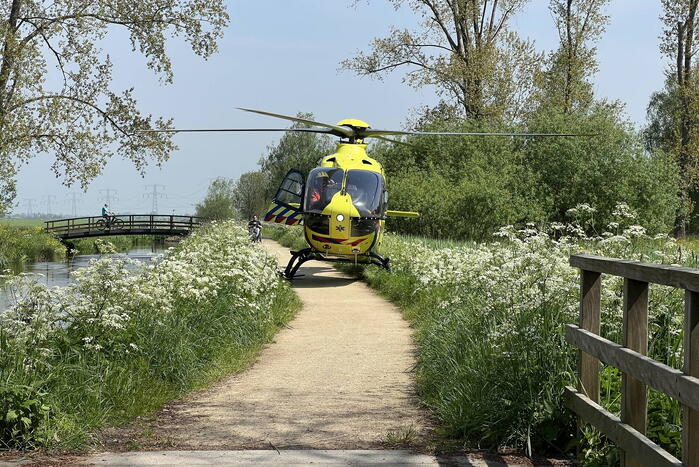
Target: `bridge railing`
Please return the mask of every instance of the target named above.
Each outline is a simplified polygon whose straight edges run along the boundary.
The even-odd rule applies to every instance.
[[[592,424],[622,449],[622,466],[648,465],[653,466],[684,466],[699,467],[699,366],[699,270],[682,267],[652,264],[586,255],[572,255],[569,264],[581,270],[580,325],[567,324],[566,341],[579,349],[579,391],[572,387],[566,387],[567,404],[583,421]],[[659,284],[685,290],[684,359],[683,372],[648,357],[648,299],[649,283]],[[682,428],[683,463],[645,437],[647,418],[647,385],[678,400],[683,405]],[[623,346],[600,337],[601,311],[601,273],[624,277],[623,302]],[[599,406],[600,384],[600,361],[622,371],[621,419]]]
[[[109,225],[105,225],[105,217],[97,216],[50,220],[45,222],[45,231],[57,236],[75,236],[93,234],[122,234],[132,232],[169,232],[183,232],[190,231],[204,223],[204,218],[193,216],[165,215],[154,214],[130,214],[126,215],[116,215],[112,217]]]

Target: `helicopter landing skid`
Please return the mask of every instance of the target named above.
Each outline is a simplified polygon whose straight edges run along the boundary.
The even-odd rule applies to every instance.
[[[291,251],[292,256],[287,265],[283,274],[286,279],[293,279],[300,266],[304,263],[310,260],[315,258],[314,250],[310,248],[306,248],[298,251]]]
[[[372,259],[371,264],[373,264],[383,268],[388,272],[391,272],[390,259],[391,258],[385,258],[375,253],[371,252],[370,251],[369,255]]]
[[[297,251],[291,251],[292,256],[284,270],[283,277],[290,280],[301,275],[296,274],[301,265],[310,260],[315,260],[353,264],[355,260],[347,258],[328,258],[311,248],[307,248]],[[369,259],[368,264],[373,264],[383,268],[389,272],[391,271],[390,262],[390,258],[385,258],[372,252],[367,255]],[[361,264],[367,264],[366,261]]]

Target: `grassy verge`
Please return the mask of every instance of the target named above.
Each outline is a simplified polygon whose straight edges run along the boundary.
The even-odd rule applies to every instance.
[[[75,283],[63,289],[49,289],[20,277],[9,280],[16,293],[16,304],[0,314],[0,441],[5,449],[76,449],[90,442],[92,431],[101,426],[123,423],[136,416],[158,408],[165,402],[249,365],[258,351],[299,308],[300,303],[288,285],[277,277],[276,259],[260,248],[250,244],[246,230],[232,223],[215,224],[194,233],[157,264],[134,269],[128,259],[105,256],[77,273]]]
[[[666,236],[647,237],[641,227],[628,225],[633,213],[628,214],[615,226],[617,232],[588,238],[580,225],[551,225],[544,231],[530,227],[520,230],[504,228],[492,242],[478,244],[446,242],[388,234],[381,252],[391,258],[392,274],[372,266],[354,272],[398,306],[415,329],[419,352],[416,376],[421,397],[440,421],[444,442],[460,448],[515,449],[572,455],[578,450],[585,465],[613,465],[618,462],[618,451],[593,430],[586,430],[582,442],[576,436],[574,416],[563,406],[563,387],[576,380],[576,352],[564,340],[564,324],[578,322],[579,291],[578,272],[567,264],[570,254],[585,251],[597,255],[697,267],[696,256]],[[649,313],[649,356],[678,369],[682,363],[683,294],[677,290],[651,285]],[[678,403],[655,391],[649,391],[648,436],[678,457],[681,449],[681,411]],[[622,342],[623,280],[605,276],[602,299],[602,336],[616,342]],[[620,410],[620,374],[607,366],[602,371],[602,404],[617,415]],[[271,236],[286,245],[299,241],[300,229],[290,233],[269,228]]]
[[[65,256],[65,249],[59,241],[43,231],[42,227],[38,226],[33,227],[0,223],[0,270],[19,266],[26,263],[38,261],[47,261],[63,259]]]

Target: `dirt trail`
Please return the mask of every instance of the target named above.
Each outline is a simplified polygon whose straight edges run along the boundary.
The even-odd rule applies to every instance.
[[[363,449],[381,446],[389,431],[405,431],[411,427],[419,433],[424,432],[428,419],[416,400],[411,370],[415,362],[410,328],[395,307],[375,294],[363,283],[349,278],[323,263],[309,262],[299,272],[306,275],[295,280],[293,285],[303,303],[303,308],[287,329],[281,330],[273,343],[264,350],[252,368],[173,405],[167,415],[160,418],[154,437],[169,441],[171,447],[181,449],[243,449],[263,448]],[[279,256],[280,265],[286,265],[290,251],[268,239],[262,245]]]

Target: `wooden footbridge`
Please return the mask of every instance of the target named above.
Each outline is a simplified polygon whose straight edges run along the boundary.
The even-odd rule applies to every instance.
[[[200,217],[190,216],[151,214],[130,214],[128,215],[117,215],[108,217],[98,216],[54,220],[46,221],[45,230],[62,241],[83,238],[104,236],[127,235],[146,235],[183,236],[189,234],[206,220]]]

